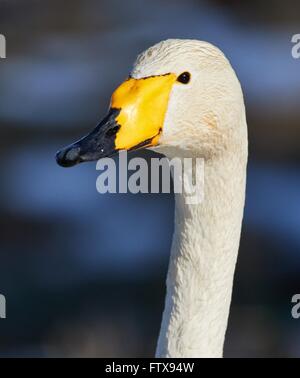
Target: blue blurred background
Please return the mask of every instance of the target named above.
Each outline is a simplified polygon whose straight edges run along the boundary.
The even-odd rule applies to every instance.
[[[300,322],[291,318],[291,296],[300,291],[300,132],[299,124],[300,61],[292,58],[291,36],[300,32],[300,3],[295,0],[275,0],[244,2],[233,0],[150,0],[74,0],[70,1],[0,0],[0,33],[7,37],[7,59],[0,60],[0,120],[1,128],[0,149],[1,185],[0,208],[0,292],[7,297],[7,320],[0,320],[0,356],[93,357],[153,357],[163,308],[166,272],[173,227],[174,200],[172,194],[142,195],[99,195],[95,186],[98,174],[93,163],[66,170],[57,166],[54,159],[56,150],[88,132],[106,112],[112,90],[126,77],[137,54],[154,43],[167,38],[195,38],[209,41],[220,47],[231,60],[244,88],[248,117],[250,152],[246,210],[225,352],[226,357],[294,357],[300,355]],[[138,155],[153,156],[148,151]]]

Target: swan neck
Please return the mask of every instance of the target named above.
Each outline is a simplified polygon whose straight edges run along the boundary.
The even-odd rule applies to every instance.
[[[204,198],[200,204],[188,204],[184,194],[176,194],[175,199],[175,227],[167,279],[167,292],[164,312],[156,354],[157,357],[222,357],[224,341],[227,325],[232,292],[233,279],[238,251],[245,196],[246,162],[246,154],[236,156],[235,154],[205,162],[204,169]]]

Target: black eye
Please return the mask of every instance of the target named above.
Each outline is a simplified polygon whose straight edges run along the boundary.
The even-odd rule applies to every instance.
[[[183,84],[188,84],[191,78],[191,76],[189,72],[185,72],[181,74],[177,79],[177,81]]]

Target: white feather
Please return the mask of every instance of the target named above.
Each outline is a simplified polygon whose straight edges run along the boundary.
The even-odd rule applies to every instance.
[[[185,195],[176,195],[175,227],[167,281],[167,293],[161,329],[156,353],[157,357],[222,357],[223,347],[229,312],[234,274],[239,244],[245,197],[247,154],[247,129],[243,96],[239,82],[230,64],[221,51],[208,43],[194,40],[166,40],[152,47],[139,56],[131,74],[136,78],[173,72],[179,75],[188,70],[191,75],[191,82],[186,85],[175,84],[171,95],[158,150],[170,158],[175,157],[201,157],[205,159],[204,201],[198,205],[187,205],[185,199]]]

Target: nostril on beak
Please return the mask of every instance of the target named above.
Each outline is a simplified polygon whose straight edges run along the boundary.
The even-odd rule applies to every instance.
[[[63,167],[71,167],[79,163],[80,161],[80,151],[81,151],[79,146],[72,146],[61,150],[57,152],[56,157],[57,164]]]

